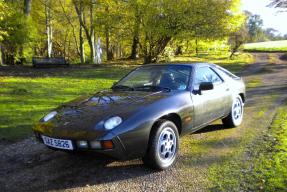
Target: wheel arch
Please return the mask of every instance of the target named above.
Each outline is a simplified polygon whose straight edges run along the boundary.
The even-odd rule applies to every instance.
[[[244,93],[239,93],[239,95],[241,98],[243,103],[245,103],[245,98],[246,100],[245,95]]]
[[[182,129],[182,121],[180,116],[176,113],[171,113],[164,115],[157,119],[153,124],[150,130],[148,140],[148,146],[146,152],[149,151],[150,144],[150,140],[152,132],[158,127],[161,122],[162,124],[162,121],[167,120],[172,122],[176,125],[178,132],[179,136],[181,135]]]
[[[176,126],[178,130],[179,135],[181,135],[182,129],[182,121],[180,116],[176,113],[169,113],[171,114],[167,114],[162,116],[156,120],[152,126],[152,128],[150,132],[151,133],[153,129],[155,129],[162,120],[167,120],[173,122]]]

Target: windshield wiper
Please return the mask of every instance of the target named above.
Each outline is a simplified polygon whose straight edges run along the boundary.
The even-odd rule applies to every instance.
[[[134,88],[129,86],[123,85],[116,85],[111,88],[114,90],[123,90],[134,91]]]
[[[141,90],[156,91],[165,91],[170,92],[171,90],[171,89],[167,87],[156,86],[150,85],[146,85],[148,86],[142,86],[134,87],[134,90]]]

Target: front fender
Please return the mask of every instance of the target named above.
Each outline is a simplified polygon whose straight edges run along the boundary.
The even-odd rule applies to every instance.
[[[123,144],[130,159],[131,158],[136,158],[144,156],[148,147],[149,138],[152,127],[157,120],[164,116],[169,114],[174,113],[179,115],[181,119],[185,119],[191,116],[193,112],[192,102],[191,101],[190,92],[186,91],[174,95],[163,99],[147,106],[143,109],[134,114],[125,120],[123,122],[121,125],[113,130],[113,134],[119,136],[119,137]],[[182,132],[185,132],[192,123],[183,121],[182,122]]]

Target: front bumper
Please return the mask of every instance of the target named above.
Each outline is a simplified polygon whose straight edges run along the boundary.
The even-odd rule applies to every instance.
[[[128,155],[126,154],[126,150],[119,137],[117,136],[116,136],[112,138],[113,148],[111,149],[95,149],[91,147],[90,142],[92,141],[88,141],[88,147],[86,148],[82,148],[78,147],[77,142],[78,140],[71,138],[59,138],[52,136],[52,138],[59,139],[70,140],[72,141],[73,149],[74,150],[69,150],[61,149],[45,145],[41,136],[42,135],[40,132],[34,131],[34,134],[37,140],[38,141],[43,144],[49,148],[53,150],[71,152],[91,152],[97,154],[99,154],[99,156],[105,156],[113,158],[113,159],[124,160],[128,159]],[[97,139],[97,141],[107,141],[105,140]]]

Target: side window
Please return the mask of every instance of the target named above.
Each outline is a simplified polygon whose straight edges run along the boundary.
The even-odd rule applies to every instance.
[[[223,82],[221,78],[211,69],[208,67],[201,67],[196,70],[195,81],[195,87],[198,88],[200,83],[205,82],[211,82],[215,84],[219,84]]]

